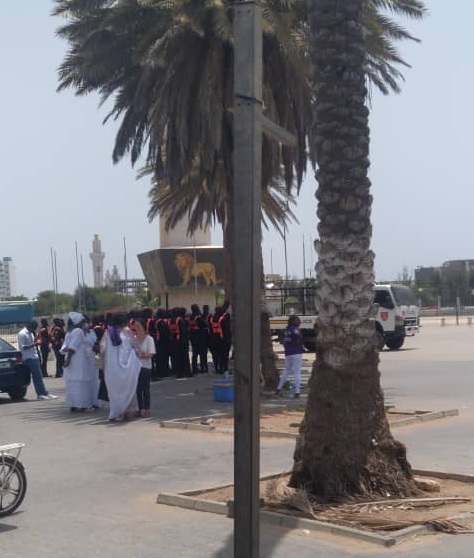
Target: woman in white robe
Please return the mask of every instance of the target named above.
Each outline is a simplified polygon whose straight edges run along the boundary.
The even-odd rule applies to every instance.
[[[113,320],[113,325],[108,327],[100,343],[101,351],[104,357],[104,377],[108,392],[109,400],[109,421],[128,419],[134,416],[138,410],[136,394],[138,380],[141,364],[134,347],[134,338],[132,333],[126,325],[128,320],[126,314],[116,314]]]
[[[89,363],[91,356],[93,360],[93,354],[92,349],[86,338],[86,333],[84,329],[86,321],[83,315],[77,312],[72,312],[68,315],[71,328],[66,337],[61,352],[65,353],[64,372],[64,376],[66,388],[66,402],[71,412],[83,412],[93,406],[93,385]]]

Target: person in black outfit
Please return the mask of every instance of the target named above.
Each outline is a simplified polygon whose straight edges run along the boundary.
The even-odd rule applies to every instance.
[[[95,350],[98,354],[99,350],[100,342],[103,336],[106,329],[105,317],[102,315],[92,316],[92,327],[95,333],[97,338]],[[106,383],[105,382],[103,369],[98,369],[99,377],[99,386],[98,399],[102,401],[109,401]]]
[[[209,328],[208,321],[209,317],[208,312],[205,314],[201,314],[198,319],[198,324],[199,328],[198,333],[197,347],[199,356],[200,368],[201,374],[208,373],[208,364],[207,360],[208,356],[209,338]]]
[[[154,337],[156,349],[155,361],[156,363],[156,370],[155,377],[152,376],[152,380],[157,380],[162,379],[170,375],[170,368],[169,364],[170,352],[170,334],[168,326],[168,320],[170,317],[163,308],[159,308],[155,315],[154,330],[155,332]]]
[[[186,319],[187,312],[185,307],[181,307],[177,309],[178,315],[181,319],[180,324],[181,335],[180,336],[180,343],[179,352],[180,358],[184,372],[185,377],[193,376],[189,356],[189,340],[190,340],[188,323]]]
[[[185,373],[184,366],[180,353],[181,339],[181,319],[178,313],[178,308],[172,308],[170,314],[170,318],[168,318],[167,323],[169,334],[169,344],[172,372],[176,378],[183,378]]]
[[[199,333],[200,327],[198,322],[201,318],[201,313],[198,305],[194,303],[191,307],[191,313],[188,317],[187,323],[189,332],[189,337],[191,345],[192,352],[191,365],[191,370],[193,375],[198,373],[199,339]],[[202,371],[202,358],[201,360],[201,373]]]
[[[208,373],[208,352],[210,349],[210,324],[209,322],[211,315],[209,311],[209,305],[203,305],[202,320],[205,327],[202,328],[202,352],[205,364],[205,369]]]
[[[143,321],[145,325],[144,326],[146,333],[151,336],[155,343],[155,351],[157,350],[156,343],[156,326],[155,321],[153,318],[153,312],[151,308],[145,307],[140,310],[137,315],[136,319],[139,319]],[[156,353],[151,357],[152,364],[151,373],[151,378],[156,380],[157,376]]]
[[[221,322],[223,337],[223,365],[224,371],[228,370],[229,364],[229,357],[232,345],[232,329],[231,318],[229,310],[230,305],[229,301],[224,301],[222,308],[222,322]]]
[[[188,331],[185,316],[185,310],[182,308],[173,308],[171,311],[171,316],[167,321],[170,338],[170,351],[172,372],[176,378],[183,378],[191,375],[189,360],[189,346]]]
[[[60,318],[53,318],[53,327],[51,328],[50,335],[51,344],[53,351],[55,355],[56,365],[56,370],[55,377],[59,378],[63,376],[63,366],[65,357],[60,351],[61,348],[64,342],[65,334],[64,325],[64,321]]]
[[[39,349],[41,358],[41,369],[43,378],[49,376],[47,369],[47,363],[50,350],[50,337],[47,319],[43,318],[41,321],[41,326],[38,332]]]
[[[209,319],[209,329],[210,349],[214,366],[214,370],[215,374],[222,374],[226,371],[224,357],[225,352],[224,335],[222,324],[224,318],[223,315],[223,311],[221,306],[216,306],[214,313]]]

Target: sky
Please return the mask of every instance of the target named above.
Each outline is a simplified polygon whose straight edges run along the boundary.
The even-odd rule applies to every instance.
[[[128,159],[114,166],[111,155],[116,125],[101,125],[107,111],[99,109],[97,96],[75,97],[72,91],[57,93],[57,69],[68,46],[54,35],[62,20],[51,17],[52,0],[17,0],[3,4],[0,19],[0,69],[3,77],[0,92],[0,172],[1,211],[0,258],[12,256],[16,274],[15,293],[33,297],[42,290],[52,289],[51,250],[56,254],[59,292],[73,292],[77,285],[76,242],[86,284],[92,285],[91,249],[94,234],[99,234],[105,254],[105,270],[115,265],[124,276],[124,238],[126,242],[128,277],[143,277],[136,254],[160,247],[158,222],[149,223],[147,216],[149,184],[146,179],[138,181]],[[429,15],[423,22],[404,22],[423,43],[402,45],[401,51],[413,68],[404,70],[405,78],[401,95],[383,96],[374,91],[371,100],[371,177],[374,200],[372,214],[376,280],[393,280],[419,266],[436,266],[450,259],[474,259],[472,237],[474,197],[471,167],[474,148],[472,92],[474,88],[474,66],[469,41],[474,13],[474,3],[464,0],[462,15],[444,0],[427,0]],[[299,222],[292,225],[286,236],[288,275],[298,277],[312,274],[316,258],[311,242],[317,237],[315,182],[312,170],[308,171],[295,210]],[[264,272],[285,274],[284,242],[277,232],[263,231]],[[222,234],[215,229],[212,243],[221,244]]]

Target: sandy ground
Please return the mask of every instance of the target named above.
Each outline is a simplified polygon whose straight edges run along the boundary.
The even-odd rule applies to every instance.
[[[313,504],[313,510],[309,513],[307,504],[303,498],[294,495],[291,491],[289,501],[295,505],[285,505],[288,477],[284,475],[272,480],[261,480],[260,493],[265,508],[289,514],[346,525],[363,527],[381,532],[406,527],[415,524],[421,524],[435,520],[444,520],[461,515],[469,516],[454,520],[467,529],[474,530],[474,484],[450,479],[432,479],[441,487],[439,492],[422,491],[417,498],[403,500],[379,500],[372,502],[365,500],[353,500],[341,504],[323,505]],[[233,499],[233,486],[206,491],[193,496],[202,499],[225,502]],[[461,502],[448,502],[448,498],[462,498],[468,500]],[[422,498],[432,500],[421,505],[415,501]]]
[[[260,425],[261,431],[273,431],[289,433],[297,433],[304,414],[304,410],[286,410],[276,413],[262,413],[260,420]],[[218,428],[233,428],[234,421],[233,417],[212,418],[212,425]],[[413,416],[409,414],[405,413],[388,412],[387,417],[390,423]],[[199,420],[193,422],[199,423]]]

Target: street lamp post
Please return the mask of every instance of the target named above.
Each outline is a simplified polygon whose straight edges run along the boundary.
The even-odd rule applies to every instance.
[[[234,182],[232,206],[233,216],[233,283],[235,392],[234,415],[235,426],[234,441],[234,558],[259,558],[259,484],[260,338],[261,262],[260,252],[261,242],[261,168],[262,146],[262,15],[261,6],[255,2],[236,2],[234,10],[234,120]]]

